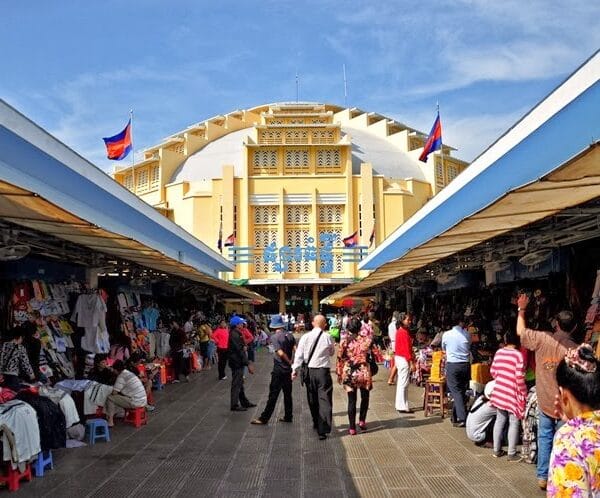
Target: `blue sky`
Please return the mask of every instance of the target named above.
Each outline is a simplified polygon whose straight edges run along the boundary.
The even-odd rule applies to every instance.
[[[347,65],[348,105],[386,115],[428,133],[433,121],[436,102],[440,103],[445,142],[457,148],[457,157],[472,160],[600,47],[600,3],[587,1],[517,0],[394,1],[292,1],[108,0],[101,1],[31,0],[23,2],[2,2],[0,9],[0,57],[4,64],[0,77],[0,96],[102,169],[112,169],[115,163],[105,159],[101,137],[118,133],[127,121],[129,108],[135,109],[135,152],[158,143],[162,138],[209,117],[270,102],[296,100],[295,73],[300,73],[300,99],[344,105],[342,65]]]

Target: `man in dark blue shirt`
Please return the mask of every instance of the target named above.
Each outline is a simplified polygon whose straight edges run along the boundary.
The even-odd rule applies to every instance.
[[[284,401],[284,417],[278,419],[282,422],[292,422],[292,413],[293,409],[292,400],[292,385],[291,372],[292,358],[295,347],[295,340],[292,334],[286,330],[286,326],[280,314],[272,316],[269,328],[276,330],[275,334],[271,338],[271,342],[274,352],[274,363],[269,391],[269,397],[266,406],[259,418],[252,420],[251,423],[257,425],[266,425],[272,415],[275,408],[280,391],[283,391]]]

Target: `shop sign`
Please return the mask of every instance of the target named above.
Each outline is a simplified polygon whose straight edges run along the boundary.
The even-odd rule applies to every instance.
[[[365,257],[368,250],[368,246],[340,247],[334,247],[336,236],[330,233],[321,233],[319,237],[319,246],[315,245],[315,238],[310,236],[307,240],[308,245],[293,247],[285,245],[280,247],[274,242],[263,248],[245,247],[229,247],[230,260],[238,264],[250,264],[254,263],[253,253],[257,250],[262,250],[262,263],[273,264],[274,271],[279,273],[287,271],[288,265],[294,262],[317,262],[319,273],[334,273],[334,253],[342,253],[342,262],[359,262]]]

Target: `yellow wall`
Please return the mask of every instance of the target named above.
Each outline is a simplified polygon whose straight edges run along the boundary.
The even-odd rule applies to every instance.
[[[352,175],[350,135],[342,136],[341,126],[358,128],[392,144],[416,161],[422,149],[423,135],[392,120],[356,109],[343,109],[335,106],[302,104],[264,106],[215,117],[172,136],[166,142],[145,151],[145,161],[135,166],[135,174],[160,164],[160,187],[138,193],[144,200],[162,210],[174,221],[216,251],[220,227],[223,241],[235,230],[237,247],[253,245],[257,231],[273,230],[278,247],[286,244],[286,231],[303,228],[316,238],[319,228],[319,196],[337,199],[344,198],[343,208],[331,207],[333,211],[343,209],[343,218],[332,225],[344,238],[359,229],[359,205],[361,214],[361,236],[358,244],[368,246],[373,228],[376,236],[372,250],[438,192],[444,185],[436,185],[435,166],[440,160],[439,154],[430,155],[427,163],[417,163],[427,181],[385,177],[372,174],[378,164],[363,163],[359,175]],[[202,181],[186,181],[170,184],[171,178],[186,159],[209,143],[234,131],[247,129],[248,144],[242,148],[241,176],[235,176],[234,165],[216,164],[218,177]],[[229,273],[227,278],[290,279],[290,284],[316,278],[338,280],[364,276],[366,272],[358,272],[356,263],[344,263],[343,271],[322,275],[314,262],[301,267],[301,272],[267,273],[254,273],[254,265],[238,265],[234,274]],[[305,194],[311,214],[307,222],[299,225],[286,223],[286,196],[297,196]],[[250,203],[254,195],[275,203],[279,210],[279,217],[275,225],[254,225],[254,206]],[[264,147],[278,150],[274,176],[254,174],[254,153]],[[285,165],[288,151],[309,149],[307,174],[290,176]],[[332,156],[339,153],[341,167],[334,173],[318,173],[318,158],[329,157],[323,149],[330,149]],[[444,162],[446,184],[450,169],[454,172],[462,171],[468,164],[451,157],[448,148]],[[281,131],[281,143],[264,142],[263,133]],[[132,168],[124,168],[113,175],[122,184]],[[289,144],[296,136],[307,136],[305,144]],[[223,248],[223,256],[228,256],[228,249]]]

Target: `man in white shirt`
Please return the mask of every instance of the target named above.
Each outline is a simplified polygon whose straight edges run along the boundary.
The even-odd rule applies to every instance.
[[[395,342],[396,334],[398,326],[397,327],[398,320],[400,313],[399,311],[394,311],[392,317],[390,324],[388,326],[388,337],[390,341],[390,347],[393,355],[395,351]],[[397,368],[394,361],[388,379],[388,385],[394,385],[396,378],[397,372]]]
[[[312,322],[313,330],[300,337],[292,367],[292,380],[298,376],[297,370],[303,362],[308,362],[309,380],[306,385],[308,402],[313,420],[313,428],[317,430],[320,440],[324,440],[331,431],[332,421],[332,399],[333,385],[330,370],[330,358],[335,352],[335,344],[328,333],[324,332],[327,324],[326,318],[322,315],[316,315]],[[314,351],[311,358],[311,351],[314,345]]]
[[[126,369],[123,361],[117,360],[112,367],[118,372],[118,376],[113,387],[113,391],[107,398],[105,408],[106,408],[107,420],[109,427],[114,426],[114,417],[117,406],[127,409],[142,407],[147,406],[147,396],[145,388],[138,376]]]

